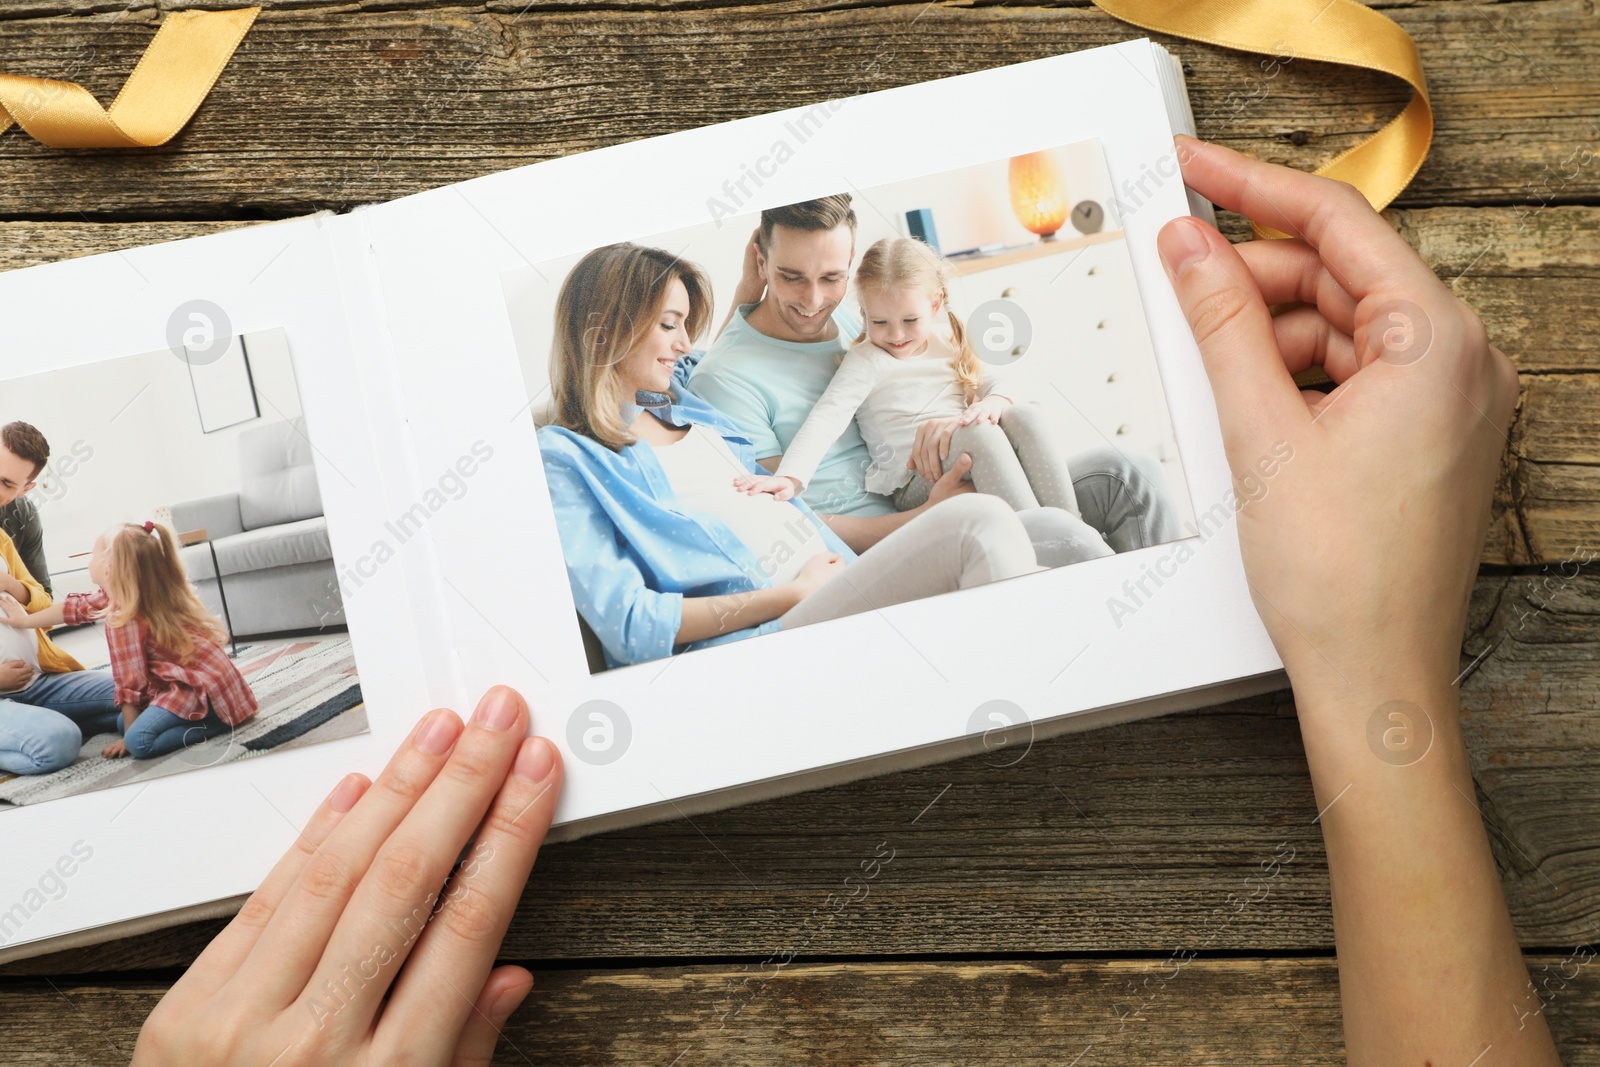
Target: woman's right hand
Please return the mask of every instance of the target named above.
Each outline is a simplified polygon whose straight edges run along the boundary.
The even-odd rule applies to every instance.
[[[814,555],[803,565],[797,576],[788,583],[797,603],[802,600],[843,570],[847,565],[839,554],[832,552],[822,552]]]
[[[18,600],[9,593],[0,593],[0,624],[16,627],[21,623],[28,621],[28,615],[26,610]]]

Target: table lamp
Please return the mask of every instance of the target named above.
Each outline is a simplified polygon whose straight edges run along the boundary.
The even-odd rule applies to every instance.
[[[1053,151],[1042,151],[1012,157],[1009,162],[1009,187],[1011,206],[1019,222],[1043,241],[1051,241],[1066,220],[1069,206],[1061,168]]]

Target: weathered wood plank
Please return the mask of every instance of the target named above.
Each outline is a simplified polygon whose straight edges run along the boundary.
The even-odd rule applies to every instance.
[[[504,1030],[495,1063],[741,1065],[976,1063],[1059,1067],[1066,1063],[1343,1064],[1336,964],[1330,959],[1221,960],[1175,956],[1146,961],[1035,960],[970,963],[893,962],[728,966],[535,972],[534,992]],[[35,1064],[126,1062],[145,1016],[164,992],[163,984],[146,980],[119,983],[23,982],[1,985],[8,1016],[7,1061],[20,1066]],[[1532,955],[1527,961],[1543,999],[1530,995],[1520,1011],[1544,1011],[1568,1067],[1600,1065],[1600,985],[1587,955]],[[1521,1018],[1507,1005],[1507,1026]]]
[[[1333,944],[1325,860],[1292,703],[1284,694],[1042,742],[1012,766],[974,758],[780,800],[550,847],[542,856],[505,944],[508,959],[756,957],[796,947],[801,957],[896,954],[1324,950]],[[1464,717],[1479,793],[1519,936],[1529,948],[1566,948],[1600,939],[1600,717],[1595,649],[1600,643],[1600,573],[1553,567],[1545,574],[1484,577],[1475,592],[1461,667],[1488,651],[1462,683]],[[12,964],[0,974],[63,974],[187,963],[218,927],[204,924],[119,944]]]
[[[1143,33],[1090,7],[899,6],[816,10],[796,4],[713,11],[529,11],[521,15],[461,8],[418,11],[276,8],[263,13],[191,126],[161,149],[54,151],[12,131],[0,143],[0,218],[83,212],[102,217],[223,218],[243,211],[281,215],[393,197],[539,160],[741,116],[1129,39]],[[1401,205],[1474,202],[1569,203],[1600,195],[1600,165],[1596,165],[1600,79],[1590,58],[1600,38],[1600,23],[1586,0],[1543,0],[1505,4],[1434,3],[1391,9],[1417,41],[1434,91],[1439,121],[1433,152]],[[1193,101],[1203,134],[1273,160],[1314,167],[1376,130],[1403,106],[1410,90],[1387,76],[1300,60],[1263,72],[1259,57],[1168,39],[1192,68]],[[151,37],[149,9],[114,15],[0,20],[0,49],[10,73],[73,78],[108,102]]]

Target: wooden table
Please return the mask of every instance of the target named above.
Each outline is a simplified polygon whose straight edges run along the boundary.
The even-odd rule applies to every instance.
[[[1292,704],[1286,694],[1040,744],[1011,768],[977,759],[549,849],[503,950],[536,970],[539,985],[502,1040],[499,1062],[576,1064],[1163,1063],[1342,1062],[1326,868]],[[525,1],[264,0],[266,9],[190,130],[154,152],[49,151],[13,132],[0,139],[1,262],[5,269],[411,193],[499,169],[692,126],[1142,36],[1077,0],[1046,6],[776,3],[737,7],[701,0]],[[1481,803],[1519,933],[1568,1064],[1600,1064],[1600,964],[1561,964],[1600,936],[1600,568],[1572,563],[1600,550],[1600,85],[1600,20],[1589,0],[1427,1],[1383,7],[1416,38],[1433,88],[1439,126],[1430,159],[1388,217],[1482,318],[1522,371],[1522,397],[1462,654],[1465,719]],[[220,925],[210,923],[7,967],[0,974],[0,1058],[12,1063],[125,1062],[143,1016]],[[1202,136],[1309,169],[1377,128],[1404,105],[1408,90],[1389,78],[1293,59],[1270,78],[1257,57],[1166,39],[1186,59]],[[10,0],[0,12],[0,55],[8,72],[75,78],[109,102],[149,38],[157,4],[121,0]],[[883,845],[895,851],[866,896],[838,906],[845,878]]]

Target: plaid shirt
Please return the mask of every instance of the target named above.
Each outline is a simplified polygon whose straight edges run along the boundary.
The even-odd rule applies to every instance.
[[[188,720],[201,720],[207,715],[207,698],[221,720],[232,727],[249,719],[258,712],[257,700],[235,665],[221,647],[208,638],[196,637],[188,659],[182,662],[150,641],[147,625],[136,615],[122,626],[105,625],[114,685],[114,700],[120,705],[132,705],[140,709],[155,705]],[[100,620],[107,612],[110,600],[103,589],[92,593],[69,594],[63,603],[65,624],[74,625]]]

